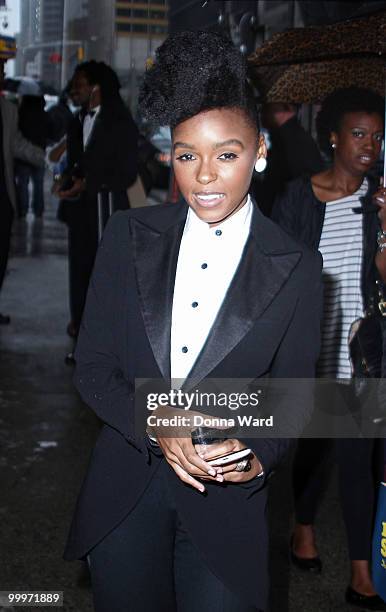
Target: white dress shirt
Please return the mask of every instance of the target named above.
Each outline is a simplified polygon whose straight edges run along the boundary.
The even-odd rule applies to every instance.
[[[94,126],[95,120],[100,111],[101,107],[100,105],[90,110],[91,114],[86,114],[83,123],[83,147],[85,148],[91,135]]]
[[[171,333],[171,375],[173,388],[179,388],[189,373],[205,343],[239,264],[249,234],[253,208],[249,195],[246,204],[238,211],[222,223],[213,228],[199,218],[193,210],[189,208],[179,251],[174,288]]]

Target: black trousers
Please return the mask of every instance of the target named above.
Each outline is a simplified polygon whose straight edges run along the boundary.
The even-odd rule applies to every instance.
[[[257,612],[257,608],[242,602],[209,570],[182,523],[175,506],[166,471],[172,469],[163,461],[144,494],[137,505],[124,521],[102,540],[91,552],[89,556],[95,611],[103,612]]]
[[[90,196],[86,193],[82,195],[79,201],[69,203],[66,221],[68,225],[68,247],[69,269],[69,288],[70,314],[75,327],[79,328],[81,321],[85,304],[89,282],[93,268],[98,245],[98,231],[97,196]],[[113,193],[114,211],[127,209],[129,206],[126,191]],[[108,216],[104,219],[107,223]]]
[[[334,439],[299,439],[293,466],[293,477],[296,521],[301,524],[306,525],[314,524],[321,496],[325,489],[334,459],[337,465],[338,473],[341,507],[347,535],[349,555],[351,560],[371,560],[371,543],[374,513],[374,503],[377,475],[374,469],[374,456],[375,444],[374,439],[366,439],[360,438]],[[339,394],[343,392],[345,401],[350,403],[350,388],[342,389],[342,385],[337,385],[336,393],[338,394],[336,401],[339,401]],[[357,401],[352,397],[351,402]]]
[[[14,215],[12,206],[7,197],[3,197],[3,194],[0,203],[0,291],[3,284],[8,262],[10,248],[11,232],[12,224]]]
[[[76,328],[79,328],[81,321],[85,304],[90,277],[93,269],[98,243],[96,211],[89,210],[84,206],[80,206],[76,218],[72,219],[68,226],[68,250],[69,272],[69,297],[71,318]]]

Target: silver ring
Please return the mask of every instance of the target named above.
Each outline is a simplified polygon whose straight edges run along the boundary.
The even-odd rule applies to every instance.
[[[249,461],[248,459],[243,459],[242,461],[238,462],[235,468],[235,471],[240,472],[242,472],[246,470],[247,465]]]

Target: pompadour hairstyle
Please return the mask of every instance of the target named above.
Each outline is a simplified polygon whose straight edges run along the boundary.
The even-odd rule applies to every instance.
[[[240,108],[257,131],[258,129],[258,116],[253,94],[247,82],[247,65],[245,59],[229,39],[213,31],[185,31],[169,36],[157,50],[155,62],[146,72],[141,89],[139,99],[141,114],[153,129],[163,125],[174,127],[183,121],[207,110],[223,108]]]
[[[332,154],[331,149],[330,138],[332,132],[338,133],[341,127],[342,120],[345,114],[355,112],[360,112],[370,114],[379,114],[382,120],[384,120],[384,100],[380,95],[369,89],[356,87],[352,87],[337,89],[326,97],[316,118],[316,127],[319,145],[321,149],[330,158]]]

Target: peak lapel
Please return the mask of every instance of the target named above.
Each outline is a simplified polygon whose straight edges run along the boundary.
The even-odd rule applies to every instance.
[[[255,322],[264,312],[269,305],[278,295],[283,286],[300,260],[301,255],[299,251],[287,252],[266,253],[260,248],[258,237],[251,227],[251,233],[245,246],[244,253],[207,340],[186,381],[188,388],[195,386],[213,370],[232,350],[252,328]],[[269,237],[265,236],[264,242],[269,244]],[[257,213],[260,218],[261,214],[255,212],[255,226]]]
[[[89,138],[87,142],[84,146],[84,151],[87,151],[93,144],[102,130],[103,124],[101,121],[100,112],[96,115]],[[83,128],[82,126],[82,130],[83,132]]]
[[[133,217],[130,222],[134,248],[134,254],[138,291],[145,328],[157,363],[164,379],[170,379],[170,342],[172,307],[175,275],[180,243],[185,221],[186,213],[186,208],[182,214],[174,215],[175,220],[173,225],[164,231],[148,226]],[[169,212],[165,210],[165,215]]]

